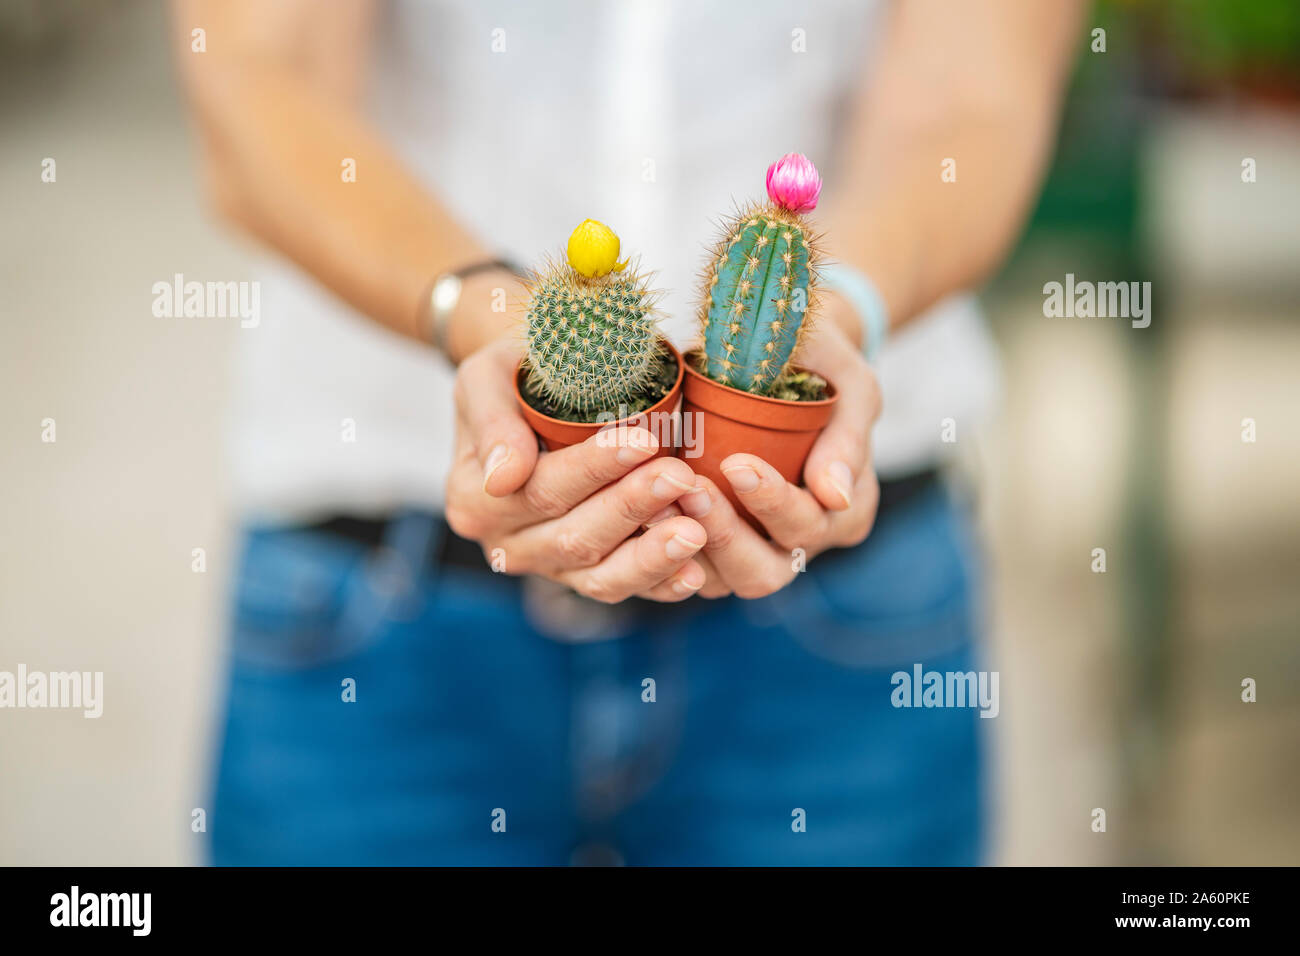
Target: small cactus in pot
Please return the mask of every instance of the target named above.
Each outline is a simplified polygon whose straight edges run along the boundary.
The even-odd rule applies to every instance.
[[[722,232],[705,272],[706,285],[700,309],[701,338],[700,371],[721,384],[767,396],[788,386],[787,370],[814,307],[816,270],[820,255],[817,238],[804,213],[814,209],[822,186],[814,166],[801,155],[791,154],[769,167],[767,178],[769,203],[752,205],[722,222]]]
[[[606,225],[587,219],[571,234],[564,259],[548,261],[530,280],[523,328],[527,350],[516,385],[524,415],[549,450],[571,444],[612,423],[650,427],[665,451],[673,442],[672,422],[684,372],[682,358],[658,331],[657,293],[628,260],[619,261],[620,240]]]
[[[831,383],[796,364],[799,344],[815,319],[817,270],[820,254],[817,237],[806,214],[815,208],[822,185],[814,165],[800,154],[789,154],[768,168],[767,181],[768,202],[752,204],[721,222],[721,234],[704,269],[699,319],[701,347],[687,354],[688,372],[684,390],[684,412],[697,414],[699,458],[691,466],[711,478],[740,507],[718,467],[723,459],[740,451],[759,455],[792,482],[798,483],[809,450],[828,419],[836,395]]]

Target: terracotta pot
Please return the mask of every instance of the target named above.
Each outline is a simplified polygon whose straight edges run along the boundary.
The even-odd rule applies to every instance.
[[[710,477],[755,530],[763,531],[762,527],[741,504],[721,470],[721,462],[732,454],[744,452],[758,456],[771,465],[790,482],[800,485],[805,461],[817,437],[829,420],[838,395],[833,385],[828,383],[829,397],[818,401],[792,401],[764,397],[722,385],[696,371],[694,365],[695,351],[686,355],[686,378],[683,389],[683,436],[681,457],[697,473]]]
[[[516,397],[526,421],[537,434],[548,451],[554,451],[580,443],[601,430],[622,427],[644,427],[654,434],[660,446],[655,457],[674,455],[684,375],[685,362],[680,352],[666,340],[661,340],[677,362],[677,373],[673,386],[662,399],[646,410],[615,422],[582,423],[566,421],[548,416],[534,409],[524,398],[521,387],[528,370],[522,364],[515,379]]]

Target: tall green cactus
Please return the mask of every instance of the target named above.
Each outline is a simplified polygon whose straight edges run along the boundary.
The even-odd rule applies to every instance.
[[[533,391],[550,402],[567,419],[593,421],[604,412],[619,417],[642,410],[647,392],[660,377],[666,356],[657,328],[655,305],[658,295],[650,290],[645,278],[617,263],[618,239],[607,227],[588,219],[570,237],[567,263],[552,262],[534,278],[526,318],[528,384]]]
[[[809,161],[792,153],[768,170],[769,203],[753,206],[723,222],[723,233],[705,270],[706,285],[700,316],[704,353],[701,371],[719,383],[758,394],[768,394],[785,373],[803,331],[812,301],[819,253],[813,232],[801,213],[815,206],[821,183]],[[811,169],[811,186],[802,179],[792,187],[790,175],[808,177]],[[796,165],[796,160],[806,164],[789,173],[783,164]]]

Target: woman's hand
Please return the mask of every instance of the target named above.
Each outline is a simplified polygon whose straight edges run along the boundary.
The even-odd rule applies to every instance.
[[[828,297],[827,309],[799,352],[798,362],[832,380],[841,395],[830,420],[811,451],[804,468],[804,488],[788,482],[773,468],[755,455],[737,454],[725,458],[720,467],[742,503],[765,528],[771,540],[764,539],[739,517],[731,503],[708,478],[696,477],[697,489],[676,502],[682,513],[697,520],[708,536],[702,559],[708,576],[700,596],[717,597],[732,593],[744,598],[764,597],[788,585],[802,567],[795,550],[806,560],[829,548],[854,546],[865,539],[874,522],[880,489],[870,460],[870,432],[880,413],[881,399],[876,377],[851,336],[856,319],[842,311],[848,307],[836,297]]]
[[[692,557],[705,545],[706,533],[699,521],[664,510],[694,487],[695,476],[685,463],[674,458],[651,459],[658,447],[654,436],[645,429],[617,429],[600,433],[578,446],[539,455],[536,437],[518,411],[513,385],[521,354],[519,345],[501,340],[478,351],[465,360],[458,371],[455,394],[457,420],[455,455],[447,486],[446,517],[455,533],[480,543],[493,569],[512,574],[534,574],[556,580],[593,599],[610,604],[635,596],[668,602],[683,601],[706,583],[704,567]]]

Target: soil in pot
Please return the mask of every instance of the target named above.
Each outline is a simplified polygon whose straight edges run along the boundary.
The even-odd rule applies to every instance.
[[[574,420],[577,416],[560,409],[530,386],[527,367],[521,366],[516,376],[516,396],[525,419],[537,434],[549,452],[583,442],[593,434],[607,428],[630,427],[645,427],[655,435],[660,447],[656,457],[675,454],[680,395],[684,379],[685,363],[677,349],[664,339],[663,345],[668,354],[658,375],[644,395],[627,408],[630,414],[616,421],[610,421],[610,414],[595,422]]]

